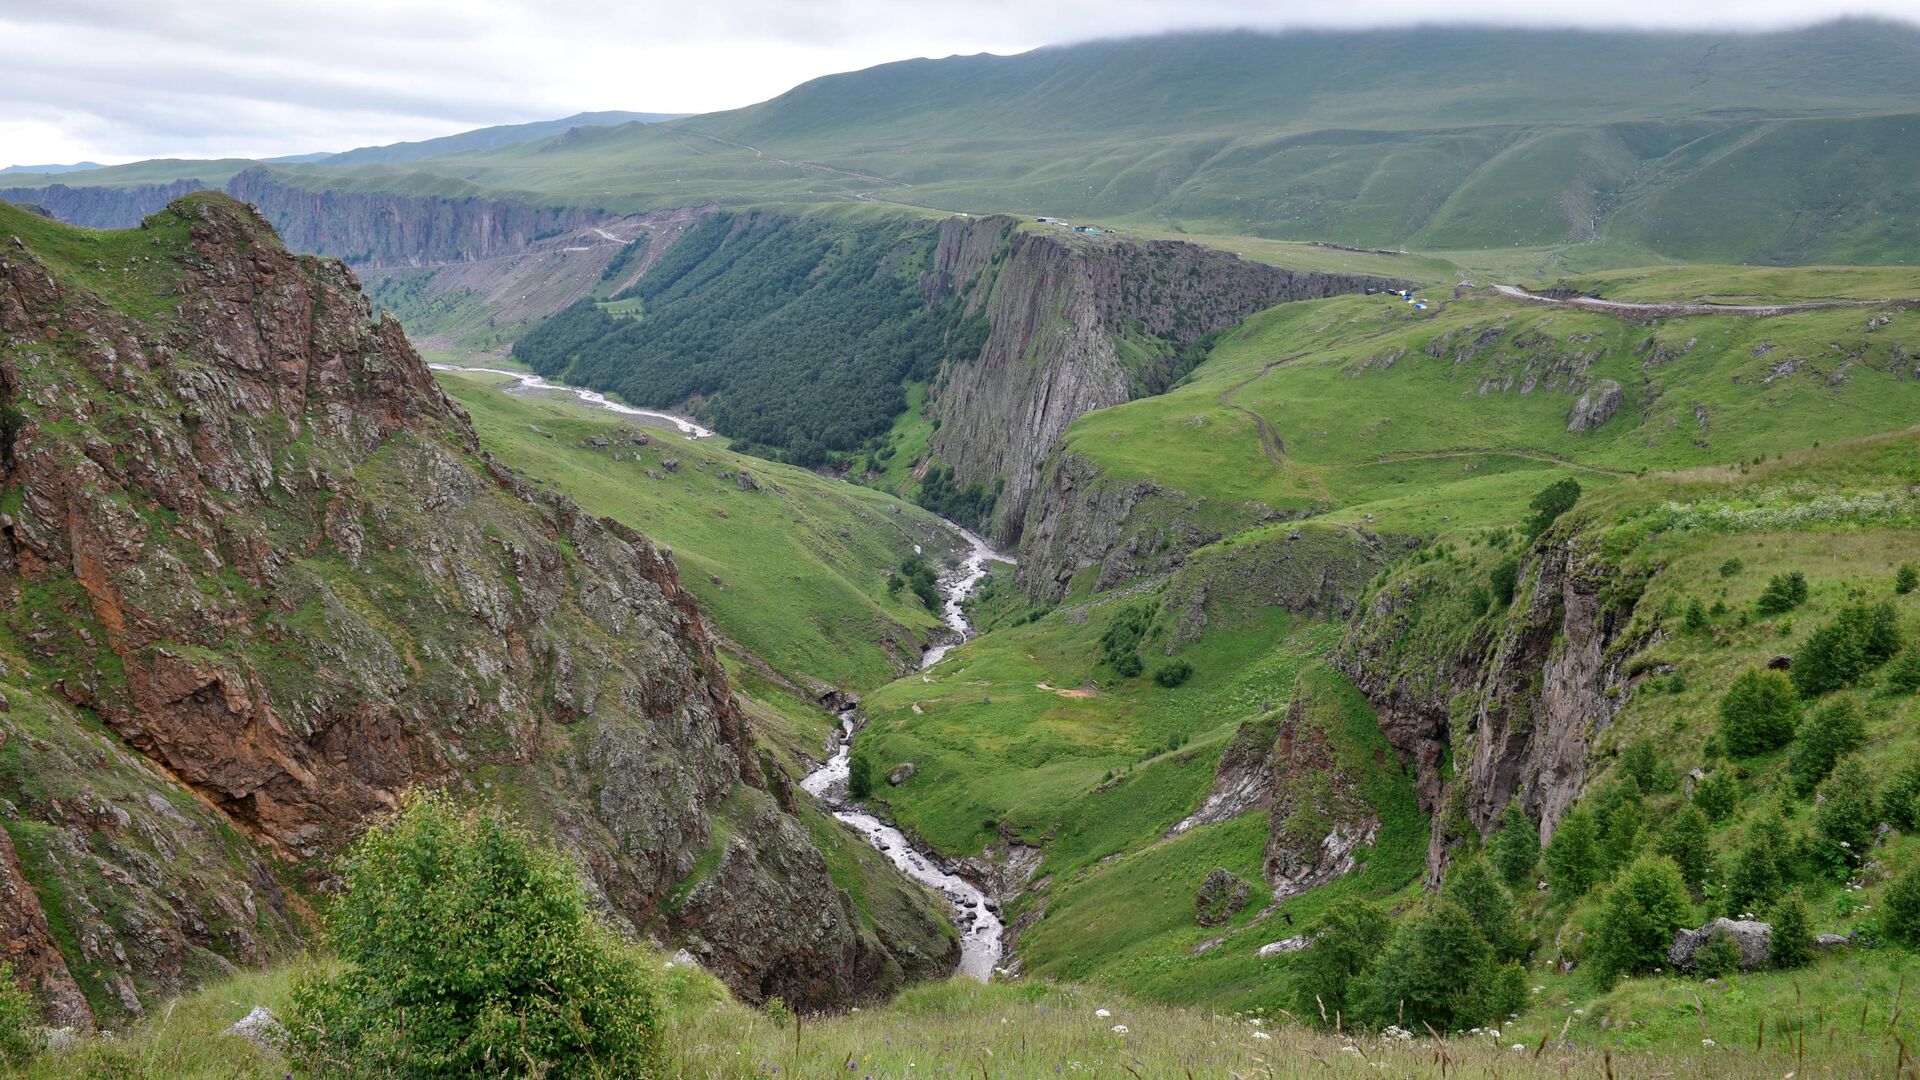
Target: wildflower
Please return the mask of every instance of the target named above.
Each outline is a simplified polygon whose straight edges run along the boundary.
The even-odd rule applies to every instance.
[[[1359,1050],[1351,1045],[1341,1046],[1341,1052],[1348,1053],[1357,1056],[1362,1056]]]
[[[1410,1040],[1414,1037],[1412,1033],[1395,1025],[1390,1025],[1383,1030],[1382,1034],[1387,1037],[1403,1041]]]
[[[1711,1048],[1716,1046],[1717,1044],[1712,1038],[1703,1038],[1701,1041],[1703,1047]]]
[[[1521,1043],[1516,1043],[1511,1045],[1510,1050],[1516,1052],[1522,1052],[1526,1050],[1526,1046]]]
[[[1124,1035],[1128,1033],[1129,1029],[1125,1024],[1116,1024],[1111,1029],[1112,1032],[1117,1034]]]
[[[1530,993],[1535,994],[1541,994],[1545,989],[1545,987],[1536,985],[1531,988]]]
[[[1263,1024],[1262,1018],[1258,1017],[1250,1017],[1248,1023],[1257,1027]]]
[[[1264,1031],[1256,1031],[1252,1033],[1254,1038],[1262,1040],[1271,1040],[1272,1036]]]
[[[1108,1009],[1100,1008],[1095,1010],[1095,1016],[1098,1018],[1109,1018],[1112,1014]]]

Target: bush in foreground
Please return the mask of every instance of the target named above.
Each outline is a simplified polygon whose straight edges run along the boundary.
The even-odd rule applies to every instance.
[[[1647,855],[1634,862],[1606,895],[1598,928],[1598,941],[1595,952],[1596,969],[1604,985],[1623,975],[1647,972],[1663,966],[1675,929],[1692,922],[1692,907],[1681,873],[1669,858]]]
[[[656,1074],[659,1009],[638,957],[593,920],[574,869],[566,860],[491,813],[457,808],[445,795],[417,795],[352,847],[340,868],[344,890],[326,917],[326,939],[340,963],[336,974],[311,976],[296,988],[288,1027],[288,1059],[308,1075],[410,1076],[541,1075],[551,1077],[643,1077]]]
[[[9,964],[0,961],[0,1066],[16,1066],[24,1064],[34,1053],[39,1044],[39,1029],[37,1009],[31,995],[17,980]]]

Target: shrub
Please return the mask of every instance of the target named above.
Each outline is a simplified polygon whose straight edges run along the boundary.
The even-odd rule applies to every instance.
[[[1102,658],[1124,678],[1131,678],[1140,674],[1144,666],[1136,650],[1151,630],[1154,614],[1153,608],[1146,604],[1131,604],[1119,608],[1109,619],[1100,639]]]
[[[1642,837],[1643,805],[1639,786],[1630,776],[1624,778],[1602,790],[1594,802],[1593,815],[1598,830],[1597,863],[1602,873],[1617,869],[1631,861]]]
[[[1878,802],[1871,777],[1856,758],[1846,758],[1835,768],[1831,778],[1821,790],[1822,800],[1815,812],[1815,861],[1838,873],[1849,872],[1863,863],[1873,844],[1877,822]]]
[[[1117,674],[1123,678],[1132,678],[1141,674],[1144,668],[1143,662],[1137,653],[1128,652],[1122,655],[1113,663]]]
[[[1517,587],[1519,564],[1517,558],[1507,557],[1497,564],[1490,573],[1490,584],[1494,601],[1499,608],[1508,607],[1513,601]]]
[[[1881,930],[1888,939],[1912,948],[1920,948],[1920,863],[1908,868],[1890,887],[1882,903]]]
[[[1756,610],[1762,617],[1783,614],[1804,603],[1808,595],[1807,583],[1802,572],[1796,571],[1786,575],[1775,575],[1771,577],[1756,602]]]
[[[1509,802],[1503,814],[1501,826],[1489,843],[1489,853],[1502,880],[1511,888],[1519,888],[1530,884],[1534,869],[1540,858],[1539,829],[1527,815],[1516,797]]]
[[[1725,887],[1721,897],[1725,912],[1729,917],[1739,917],[1747,913],[1764,910],[1780,896],[1783,886],[1778,859],[1769,840],[1764,834],[1751,835],[1734,857],[1725,878]]]
[[[1672,860],[1679,870],[1691,893],[1696,897],[1701,894],[1713,864],[1709,836],[1709,824],[1706,816],[1698,807],[1688,806],[1680,810],[1662,829],[1656,852]]]
[[[1882,818],[1904,831],[1912,831],[1920,826],[1920,759],[1916,759],[1896,774],[1887,786],[1882,796]]]
[[[1649,791],[1653,789],[1659,764],[1658,753],[1652,738],[1642,737],[1635,740],[1624,749],[1620,757],[1620,767],[1623,774],[1633,780],[1640,790]]]
[[[1471,916],[1498,960],[1511,961],[1522,959],[1528,950],[1527,936],[1516,915],[1512,898],[1498,881],[1484,858],[1470,858],[1456,865],[1447,876],[1442,895],[1457,904]]]
[[[942,607],[937,578],[933,567],[923,556],[916,554],[908,557],[900,564],[898,573],[891,575],[888,584],[890,594],[896,591],[893,582],[894,578],[903,577],[906,584],[928,610],[938,612]]]
[[[1744,562],[1736,557],[1726,559],[1719,567],[1719,575],[1723,578],[1730,578],[1739,574],[1744,568]]]
[[[562,857],[491,813],[459,809],[444,794],[416,795],[351,847],[340,867],[343,890],[326,917],[326,940],[339,963],[337,974],[309,976],[296,986],[288,1019],[289,1059],[308,1074],[440,1077],[480,1075],[649,1076],[654,1070],[659,1023],[657,1003],[638,956],[594,922],[575,871]]]
[[[1711,822],[1725,821],[1737,806],[1740,799],[1739,783],[1731,769],[1719,768],[1698,782],[1693,795],[1693,802]]]
[[[1576,504],[1581,494],[1581,487],[1577,481],[1568,478],[1554,482],[1543,489],[1530,501],[1529,508],[1534,512],[1528,523],[1529,537],[1537,537],[1543,533],[1562,515]]]
[[[1901,650],[1887,669],[1885,676],[1885,683],[1888,689],[1898,694],[1912,694],[1920,689],[1920,648],[1907,648]]]
[[[1692,912],[1683,878],[1671,860],[1657,856],[1647,856],[1635,861],[1606,895],[1597,929],[1595,952],[1596,971],[1604,984],[1620,976],[1662,967],[1675,930],[1691,921]]]
[[[1719,731],[1728,754],[1735,757],[1750,757],[1781,747],[1791,739],[1799,717],[1800,708],[1792,682],[1778,671],[1749,668],[1735,679],[1719,702]]]
[[[1811,962],[1815,953],[1816,945],[1808,907],[1797,890],[1784,895],[1768,912],[1768,920],[1771,926],[1770,961],[1775,968],[1792,969],[1802,967]]]
[[[1492,1018],[1489,988],[1496,982],[1498,968],[1493,953],[1470,914],[1454,902],[1439,897],[1403,924],[1377,962],[1363,975],[1356,989],[1361,1018],[1381,1027],[1394,1022],[1414,1031],[1426,1024],[1443,1033],[1471,1026]]]
[[[1355,1019],[1354,1003],[1350,993],[1354,983],[1388,944],[1393,928],[1391,920],[1381,908],[1362,900],[1349,898],[1330,907],[1313,932],[1312,944],[1300,955],[1295,967],[1294,1012],[1303,1017],[1324,1016],[1327,1025]]]
[[[1717,929],[1710,934],[1708,939],[1695,954],[1694,960],[1697,974],[1703,978],[1724,978],[1737,972],[1740,959],[1739,947],[1730,934],[1723,929]]]
[[[1181,660],[1164,665],[1157,670],[1154,677],[1157,684],[1165,688],[1173,688],[1184,684],[1192,676],[1193,670],[1191,663]]]
[[[1598,838],[1591,819],[1582,809],[1575,808],[1568,811],[1555,830],[1545,852],[1549,883],[1556,899],[1570,901],[1582,896],[1592,887],[1599,873],[1597,846]]]
[[[1920,586],[1920,570],[1911,564],[1903,564],[1898,569],[1895,576],[1894,589],[1897,595],[1906,595],[1914,592],[1916,588]]]
[[[1803,798],[1810,796],[1827,777],[1840,757],[1862,745],[1866,739],[1861,707],[1851,695],[1840,695],[1816,709],[1800,728],[1789,756],[1788,773],[1793,793]]]
[[[18,982],[8,962],[0,961],[0,1066],[20,1066],[34,1056],[40,1045],[39,1017],[35,1001],[27,989]]]
[[[1901,642],[1897,613],[1889,601],[1874,605],[1847,604],[1833,620],[1816,630],[1795,658],[1792,670],[1793,683],[1804,697],[1812,697],[1850,685],[1866,672],[1883,664],[1900,650]]]
[[[873,772],[870,759],[863,753],[856,751],[849,758],[848,794],[851,799],[863,800],[871,797],[873,790]]]
[[[1686,608],[1683,625],[1687,631],[1695,633],[1705,631],[1710,625],[1706,608],[1698,598],[1691,598]]]

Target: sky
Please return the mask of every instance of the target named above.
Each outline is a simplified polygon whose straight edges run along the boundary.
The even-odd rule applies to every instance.
[[[92,161],[112,163],[155,157],[268,157],[427,138],[487,125],[555,118],[586,110],[701,112],[752,104],[812,77],[910,57],[1017,52],[1049,44],[1186,29],[1393,26],[1450,19],[1449,9],[1426,0],[1378,0],[1333,6],[1321,0],[603,0],[194,0],[0,0],[0,165]],[[1803,24],[1848,14],[1914,19],[1918,0],[1491,0],[1473,0],[1473,21],[1536,26],[1757,29]]]

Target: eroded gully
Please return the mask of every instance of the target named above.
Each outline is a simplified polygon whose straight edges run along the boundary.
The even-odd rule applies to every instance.
[[[848,797],[849,759],[858,728],[855,708],[839,713],[840,729],[832,738],[828,760],[801,780],[801,788],[829,805],[835,818],[863,837],[909,878],[940,893],[951,903],[962,941],[958,974],[981,981],[988,980],[1001,959],[1003,924],[993,902],[976,886],[952,871],[938,856],[913,845],[902,832]],[[1012,564],[1013,558],[990,547],[982,537],[949,520],[945,523],[968,544],[968,553],[958,570],[941,580],[945,621],[953,633],[947,641],[929,647],[921,657],[921,671],[940,663],[952,648],[974,635],[963,605],[996,560]],[[432,363],[435,370],[503,375],[517,379],[517,388],[533,392],[553,391],[572,395],[583,404],[621,414],[667,422],[694,439],[714,434],[686,417],[623,405],[591,390],[553,382],[525,372]]]

